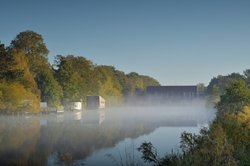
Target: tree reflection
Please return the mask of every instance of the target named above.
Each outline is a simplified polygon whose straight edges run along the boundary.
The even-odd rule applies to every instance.
[[[6,117],[1,117],[0,130],[0,165],[47,165],[49,161],[54,165],[69,164],[79,160],[82,161],[89,156],[96,150],[114,146],[118,142],[128,137],[137,137],[143,134],[153,131],[153,128],[143,127],[142,125],[128,124],[125,125],[116,120],[110,121],[103,121],[103,112],[97,112],[96,117],[92,114],[92,120],[90,120],[84,115],[88,120],[82,118],[82,120],[76,120],[65,117],[63,121],[57,121],[57,115],[52,115],[36,116],[27,118],[23,116],[21,117],[12,116]],[[100,123],[100,118],[102,118],[103,123]]]
[[[76,112],[65,113],[60,115],[56,114],[29,116],[31,117],[19,116],[0,116],[0,165],[59,165],[82,164],[85,159],[98,150],[113,147],[119,142],[127,138],[136,138],[142,135],[150,133],[160,126],[169,125],[173,122],[172,125],[178,125],[177,121],[162,115],[157,118],[150,115],[142,117],[135,114],[131,114],[118,112],[109,112],[93,111],[91,112],[81,112],[81,117],[73,115]],[[181,119],[180,125],[193,125],[196,121],[185,121]]]
[[[0,130],[0,161],[0,165],[30,165],[34,164],[33,159],[31,158],[36,150],[36,145],[39,138],[40,133],[39,132],[40,126],[39,119],[35,117],[33,118],[25,119],[27,118],[7,117],[1,117]]]

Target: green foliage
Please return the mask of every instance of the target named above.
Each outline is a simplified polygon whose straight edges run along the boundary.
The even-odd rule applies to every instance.
[[[142,154],[142,158],[145,162],[154,163],[158,163],[158,159],[157,157],[158,157],[156,148],[153,146],[151,142],[146,142],[142,143],[138,149],[138,152],[139,150]]]
[[[222,76],[220,75],[216,77],[212,78],[208,86],[206,91],[207,99],[207,106],[214,106],[219,102],[220,98],[219,96],[223,94],[224,94],[225,89],[233,83],[233,82],[237,81],[250,82],[247,80],[250,80],[249,75],[250,77],[250,70],[245,70],[243,75],[237,73],[233,73],[226,76]]]
[[[2,111],[21,112],[39,112],[39,101],[36,95],[31,92],[28,90],[26,90],[24,86],[18,83],[1,83],[0,86],[0,110]]]
[[[143,84],[143,89],[144,89],[148,86],[160,86],[160,83],[155,79],[149,76],[143,75],[139,75],[139,77],[141,77]]]
[[[161,158],[158,156],[156,148],[153,146],[151,142],[145,142],[141,144],[139,148],[137,148],[138,151],[142,153],[142,157],[141,157],[144,161],[145,162],[152,164],[156,166],[162,166],[171,165],[175,166],[177,165],[181,165],[181,163],[182,155],[175,153],[168,154]]]
[[[127,93],[129,90],[127,84],[128,86],[128,80],[127,76],[123,71],[115,70],[114,71],[114,76],[116,79],[116,81],[118,81],[120,85],[121,90],[123,95],[127,94]]]
[[[59,106],[62,101],[66,102],[85,100],[86,95],[102,95],[110,105],[119,104],[123,101],[123,96],[138,94],[139,91],[142,95],[146,86],[153,85],[159,85],[158,81],[150,77],[137,74],[138,73],[131,73],[126,75],[124,72],[117,70],[111,66],[96,66],[90,61],[83,57],[70,55],[68,56],[57,56],[55,65],[56,69],[54,70],[48,61],[48,50],[41,35],[33,31],[29,31],[20,32],[11,43],[11,45],[7,48],[2,44],[0,44],[0,80],[11,84],[14,83],[20,85],[19,88],[23,87],[27,92],[33,94],[37,99],[48,103],[49,106]],[[1,91],[0,96],[0,102],[4,103],[3,98],[6,92]],[[13,91],[15,91],[16,86],[11,86]],[[10,109],[14,111],[14,107]]]
[[[10,51],[7,50],[3,44],[0,44],[0,76],[0,80],[14,81],[14,80],[23,76],[23,71],[18,69],[12,67],[16,65],[15,58],[10,52]]]
[[[118,79],[116,76],[116,71],[114,67],[108,66],[97,66],[95,69],[98,82],[99,86],[98,85],[99,93],[99,94],[105,98],[108,105],[116,105],[121,103],[122,99],[122,88]]]
[[[135,72],[132,72],[127,75],[128,83],[128,93],[127,95],[131,96],[136,95],[140,95],[144,93],[146,87],[149,86],[158,86],[160,85],[158,81],[148,76],[140,75],[139,74]]]
[[[45,64],[48,64],[47,57],[49,51],[48,51],[41,35],[33,31],[31,31],[27,30],[29,31],[20,32],[12,42],[10,48],[13,48],[23,50],[28,60],[29,68],[32,73],[34,76],[42,70]]]
[[[195,135],[188,133],[183,133],[182,137],[181,146],[184,152],[184,154],[180,160],[182,163],[182,165],[246,165],[250,160],[249,153],[250,155],[250,129],[249,125],[250,117],[249,108],[250,100],[250,91],[248,88],[248,86],[244,80],[237,80],[239,81],[234,81],[225,89],[225,93],[221,96],[221,100],[218,102],[217,106],[218,112],[217,117],[214,121],[210,126],[209,130],[201,130],[200,135]]]
[[[200,130],[200,135],[184,132],[181,136],[180,148],[182,149],[182,154],[176,153],[168,154],[164,157],[156,160],[150,160],[155,150],[151,148],[146,148],[147,151],[142,151],[143,156],[142,158],[155,164],[153,165],[205,165],[213,165],[217,166],[226,165],[249,165],[250,159],[250,106],[250,91],[247,84],[244,80],[236,80],[226,87],[225,91],[217,105],[218,112],[217,117],[210,125],[209,129],[205,128]],[[219,92],[219,87],[215,84],[211,94],[217,97]],[[142,146],[146,146],[143,143]]]
[[[40,97],[42,101],[48,102],[49,107],[50,106],[56,106],[60,105],[60,103],[62,96],[62,91],[60,86],[54,77],[54,74],[52,68],[49,63],[47,57],[49,51],[48,51],[41,35],[33,31],[26,31],[19,33],[16,37],[11,43],[11,44],[10,48],[14,49],[18,49],[23,51],[27,59],[29,69],[31,72],[41,93],[40,92]]]
[[[205,92],[206,88],[205,84],[203,83],[199,83],[195,86],[197,86],[197,90],[199,94],[203,94]]]
[[[236,165],[238,159],[235,154],[234,149],[235,148],[230,141],[223,125],[220,121],[216,121],[211,125],[209,130],[205,128],[201,130],[199,135],[189,133],[185,132],[181,134],[181,144],[180,146],[183,152],[181,154],[177,153],[171,153],[162,158],[157,158],[156,151],[153,147],[151,143],[143,144],[141,145],[139,150],[142,152],[142,158],[147,162],[151,162],[158,166],[165,165],[205,165],[203,166],[210,165]]]
[[[136,95],[143,94],[146,87],[146,86],[159,85],[158,81],[148,76],[140,75],[137,73],[133,72],[126,75],[124,72],[115,69],[114,67],[110,66],[96,66],[95,69],[95,75],[98,81],[99,85],[99,94],[103,96],[103,97],[107,99],[107,103],[112,105],[121,103],[124,97]]]
[[[39,112],[39,92],[33,77],[29,71],[29,66],[28,68],[27,60],[22,50],[12,49],[5,49],[4,46],[1,46],[0,57],[1,61],[0,62],[3,67],[0,72],[1,74],[0,82],[1,80],[0,87],[0,111],[12,111],[16,112],[18,111]]]
[[[243,81],[234,81],[230,86],[226,88],[225,92],[221,97],[221,99],[216,106],[218,110],[218,113],[221,114],[225,112],[229,112],[236,113],[243,111],[244,106],[249,106],[250,104],[250,91],[248,88],[247,84]]]
[[[209,130],[205,129],[201,130],[201,131],[200,135],[196,135],[188,133],[183,133],[182,138],[181,147],[185,146],[189,148],[184,154],[182,161],[183,165],[187,164],[196,165],[228,165],[232,164],[236,161],[235,160],[232,155],[232,151],[233,149],[232,144],[228,143],[227,136],[224,130],[224,129],[219,121],[216,121],[211,125]],[[192,135],[191,137],[189,136]]]
[[[61,100],[63,96],[63,92],[61,87],[55,78],[54,79],[53,70],[48,68],[47,68],[38,73],[37,78],[37,83],[38,87],[41,91],[41,101],[47,102],[49,106],[58,106],[61,104]]]
[[[64,101],[78,101],[81,99],[85,100],[86,95],[100,95],[105,98],[107,105],[115,105],[119,104],[123,101],[123,97],[127,95],[134,95],[137,88],[138,89],[144,90],[146,86],[151,85],[159,85],[158,81],[150,77],[137,74],[138,73],[131,73],[127,75],[124,72],[117,70],[112,66],[95,66],[92,62],[88,60],[83,57],[77,57],[72,55],[64,56],[59,55],[56,60],[56,64],[57,68],[56,73],[56,77],[61,86],[63,90],[63,95]]]
[[[238,80],[242,80],[245,81],[245,77],[242,75],[237,73],[234,73],[230,74],[226,76],[219,75],[219,76],[212,78],[208,86],[207,87],[207,92],[206,92],[208,95],[211,94],[212,91],[214,86],[215,85],[219,87],[220,94],[224,94],[223,93],[226,87],[230,85],[233,82]]]
[[[27,63],[27,59],[25,55],[22,50],[11,49],[10,52],[10,53],[13,57],[13,65],[11,65],[11,69],[15,71],[22,71],[22,75],[15,76],[15,78],[10,82],[18,82],[24,86],[25,88],[33,93],[39,98],[39,91],[37,87],[36,83],[33,76],[32,75],[29,70],[29,67]]]
[[[212,107],[214,107],[220,100],[220,91],[218,86],[217,85],[213,85],[212,91],[210,93],[207,97],[207,106]]]
[[[93,76],[94,70],[94,66],[91,61],[88,60],[83,57],[76,57],[72,55],[66,56],[59,56],[61,55],[57,56],[56,63],[57,67],[56,74],[57,79],[63,90],[63,94],[65,102],[66,101],[80,101],[81,99],[85,99],[86,95],[90,95],[94,93],[94,89],[96,89],[97,84],[98,83],[94,82]]]

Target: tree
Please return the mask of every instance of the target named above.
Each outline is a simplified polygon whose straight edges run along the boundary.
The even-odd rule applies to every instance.
[[[86,95],[90,95],[93,94],[98,85],[98,83],[93,81],[95,80],[93,76],[94,71],[94,67],[93,63],[85,58],[80,56],[76,57],[72,55],[64,56],[58,55],[56,59],[56,64],[57,68],[56,73],[56,77],[63,90],[63,94],[65,102],[72,101],[80,101],[81,99],[85,99]]]
[[[10,48],[20,49],[23,50],[28,60],[29,69],[35,77],[36,75],[44,66],[48,65],[48,63],[47,56],[49,51],[48,50],[45,44],[41,35],[33,31],[27,30],[28,31],[21,32],[17,35],[15,39],[11,42]]]
[[[19,33],[16,37],[11,43],[10,49],[16,49],[23,50],[24,53],[28,61],[29,70],[30,70],[35,80],[38,87],[41,92],[41,94],[40,98],[51,106],[55,106],[60,105],[60,101],[62,96],[62,91],[60,86],[54,77],[54,73],[52,67],[49,63],[47,57],[49,52],[43,40],[43,37],[39,34],[33,31],[26,31]]]
[[[207,106],[211,107],[210,106],[214,107],[220,100],[220,90],[218,86],[216,85],[214,85],[211,92],[210,93],[209,95],[208,93],[207,102]]]
[[[200,96],[204,95],[205,90],[206,92],[206,88],[204,84],[205,83],[198,83],[197,86],[197,91],[199,95]]]
[[[137,150],[142,153],[142,158],[145,162],[159,164],[159,160],[156,148],[153,146],[151,142],[144,142],[144,144],[143,142]]]
[[[136,95],[134,94],[139,95],[143,93],[147,86],[158,86],[160,85],[158,81],[153,78],[152,78],[148,76],[140,75],[139,74],[135,72],[130,72],[132,73],[127,74],[128,84],[128,95],[131,96]]]
[[[99,92],[98,94],[102,96],[106,99],[108,105],[113,105],[120,104],[123,98],[122,91],[122,87],[120,83],[123,80],[118,80],[121,78],[117,77],[117,72],[114,67],[110,66],[97,66],[95,69],[97,75],[96,75],[98,83],[98,88]]]
[[[0,110],[2,111],[21,112],[39,112],[39,100],[37,96],[33,93],[25,88],[24,86],[19,83],[8,83],[8,85],[5,81],[5,83],[0,83],[0,95],[1,93],[0,100]]]
[[[9,52],[7,48],[5,48],[4,44],[0,44],[0,80],[11,81],[12,81],[18,77],[20,77],[24,74],[23,73],[21,70],[17,69],[13,69],[13,67],[15,64],[14,56]]]
[[[225,112],[237,113],[242,112],[244,107],[246,106],[250,106],[250,91],[247,86],[246,82],[242,81],[234,81],[230,86],[226,88],[225,92],[221,97],[221,99],[216,106],[219,114],[223,114]]]
[[[127,84],[128,86],[128,79],[126,75],[123,71],[115,70],[114,71],[114,75],[117,81],[119,82],[123,96],[124,96],[126,93],[127,95],[129,90]]]
[[[9,61],[5,63],[8,64],[5,69],[1,69],[1,76],[0,81],[1,79],[0,88],[0,110],[17,111],[39,112],[39,92],[33,77],[30,72],[28,67],[27,60],[22,50],[14,49],[4,49],[2,45],[0,55],[0,63],[3,63],[3,67],[5,65],[4,62]]]
[[[142,158],[146,161],[152,162],[156,165],[227,165],[249,165],[250,159],[250,121],[250,90],[245,80],[241,80],[232,81],[225,89],[220,101],[216,105],[218,112],[217,116],[214,121],[210,124],[209,128],[202,128],[199,135],[185,132],[181,134],[181,148],[183,153],[176,153],[168,154],[163,158],[155,160],[156,158],[154,154],[155,149],[151,149],[152,145],[143,143],[141,146],[144,151],[140,150],[143,154]],[[212,98],[217,98],[220,91],[219,84],[213,84],[211,95]]]
[[[128,80],[128,85],[127,85],[129,90],[128,93],[129,96],[133,96],[134,95],[136,91],[142,90],[144,86],[143,83],[143,82],[140,77],[138,73],[134,72],[130,72],[132,73],[127,74]]]
[[[48,102],[48,105],[51,106],[58,106],[61,104],[61,100],[63,96],[62,88],[61,87],[57,81],[54,77],[53,72],[53,70],[49,68],[48,68],[38,73],[37,78],[37,83],[38,87],[41,91],[41,101],[46,102]]]
[[[214,85],[218,86],[219,88],[220,94],[224,94],[223,93],[226,87],[230,85],[233,82],[238,80],[242,80],[245,81],[245,77],[242,75],[238,73],[232,73],[226,76],[219,75],[219,76],[212,78],[208,86],[207,85],[207,89],[206,93],[209,95],[212,91]]]
[[[144,88],[143,86],[144,90],[147,86],[160,86],[160,83],[155,79],[149,76],[143,75],[139,75],[139,78],[140,76],[143,82]]]

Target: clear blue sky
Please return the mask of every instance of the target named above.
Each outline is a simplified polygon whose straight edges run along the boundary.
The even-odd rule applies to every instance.
[[[166,85],[177,84],[181,85],[188,84],[195,84],[201,82],[208,84],[211,78],[220,74],[228,74],[232,72],[241,72],[250,67],[250,0],[244,0],[132,0],[48,0],[9,0],[7,1],[1,1],[0,8],[1,17],[0,26],[0,39],[4,44],[9,45],[10,41],[21,31],[32,30],[42,35],[49,50],[49,59],[52,64],[55,55],[60,54],[65,55],[70,54],[83,56],[98,64],[111,65],[127,73],[132,71],[151,76],[159,80],[161,84]]]

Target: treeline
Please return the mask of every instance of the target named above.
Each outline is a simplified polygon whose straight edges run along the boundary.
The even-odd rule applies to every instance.
[[[246,83],[246,84],[250,84],[250,69],[248,69],[244,71],[243,74],[236,73],[232,73],[224,76],[222,75],[218,75],[217,77],[213,77],[210,82],[205,91],[206,97],[207,95],[208,106],[213,106],[220,101],[220,96],[224,93],[226,88],[236,81],[242,81]]]
[[[60,55],[56,56],[55,64],[51,65],[48,61],[48,50],[41,35],[32,31],[25,31],[18,34],[8,47],[0,43],[0,111],[17,111],[40,112],[40,101],[47,102],[49,106],[54,107],[65,105],[70,102],[77,101],[85,101],[86,95],[100,95],[104,97],[108,105],[120,104],[126,96],[133,96],[135,93],[144,91],[146,86],[153,85],[159,85],[158,81],[148,76],[140,75],[134,72],[127,74],[114,68],[113,66],[96,65],[89,60],[81,56],[67,55],[68,56]]]
[[[250,70],[246,70],[243,75],[234,73],[226,76],[219,76],[212,79],[207,89],[207,93],[213,101],[214,105],[217,110],[217,115],[214,121],[210,124],[209,128],[204,128],[200,130],[200,134],[195,134],[184,132],[181,136],[180,148],[182,152],[180,153],[170,153],[163,157],[157,156],[157,151],[150,142],[144,142],[138,149],[143,153],[142,158],[146,161],[158,166],[165,165],[175,166],[198,165],[213,165],[218,166],[225,165],[249,165],[250,161],[250,88]]]

